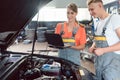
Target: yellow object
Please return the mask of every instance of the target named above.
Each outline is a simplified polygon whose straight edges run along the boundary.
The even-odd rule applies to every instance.
[[[95,40],[99,40],[106,41],[106,37],[102,36],[95,36],[94,38]]]
[[[63,42],[73,42],[74,44],[75,40],[73,39],[63,39]]]
[[[83,70],[79,70],[79,71],[81,75],[82,76],[86,75],[85,74]]]

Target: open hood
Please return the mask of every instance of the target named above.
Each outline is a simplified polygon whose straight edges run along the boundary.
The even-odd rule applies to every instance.
[[[7,47],[11,45],[9,44],[12,44],[16,38],[18,33],[22,30],[21,29],[25,27],[31,20],[39,10],[42,7],[52,0],[2,0],[0,3],[0,49],[2,50],[6,50]]]

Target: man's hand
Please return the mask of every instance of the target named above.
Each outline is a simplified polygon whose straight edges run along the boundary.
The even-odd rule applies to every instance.
[[[91,53],[94,53],[94,50],[97,48],[93,47],[90,47],[88,51]]]
[[[91,44],[93,45],[87,50],[91,53],[94,53],[94,51],[96,48],[95,43]]]
[[[98,56],[100,56],[104,54],[104,52],[103,48],[95,48],[93,51],[93,53],[97,55]]]

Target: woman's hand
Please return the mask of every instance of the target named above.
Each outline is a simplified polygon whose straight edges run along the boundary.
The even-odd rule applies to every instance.
[[[85,44],[81,44],[83,45],[76,46],[72,46],[69,48],[78,49],[76,50],[81,50],[85,49]]]

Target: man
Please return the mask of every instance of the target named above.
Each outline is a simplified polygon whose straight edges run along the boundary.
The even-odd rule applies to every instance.
[[[120,80],[120,16],[118,15],[113,14],[113,15],[108,14],[105,10],[103,4],[102,0],[87,0],[87,3],[89,11],[92,17],[93,16],[95,18],[99,18],[99,21],[94,31],[95,35],[95,39],[93,44],[89,49],[90,52],[95,54],[97,56],[95,61],[96,77],[97,80]]]

